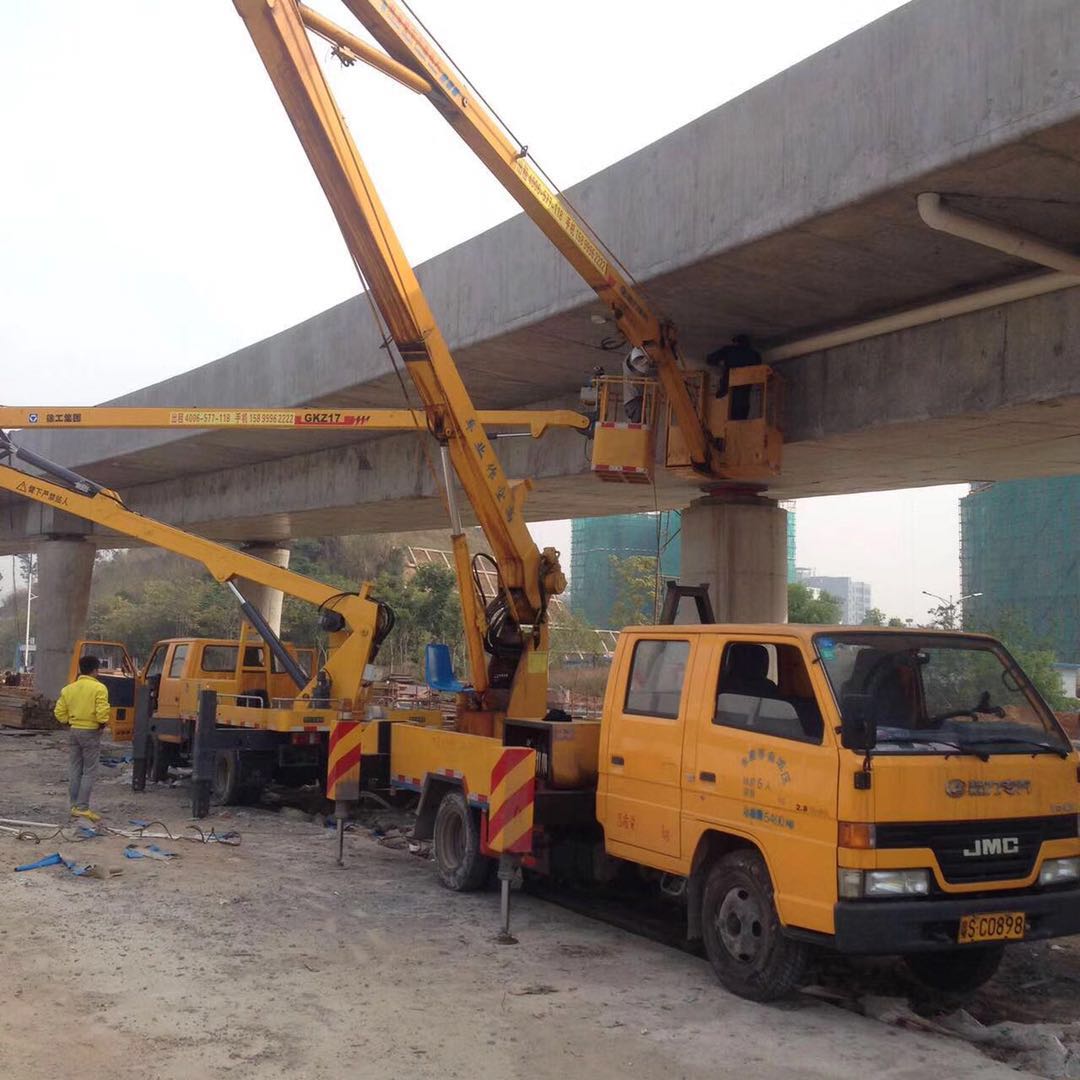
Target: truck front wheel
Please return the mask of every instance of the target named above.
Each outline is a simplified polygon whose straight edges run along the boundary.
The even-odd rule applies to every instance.
[[[994,977],[1004,953],[1004,945],[984,946],[969,946],[952,950],[912,953],[904,956],[905,965],[918,981],[926,988],[949,995],[967,995]]]
[[[763,1002],[783,997],[797,986],[806,969],[808,950],[806,944],[785,937],[775,908],[772,883],[764,860],[756,851],[738,850],[723,856],[711,869],[705,885],[702,903],[702,931],[707,955],[720,982],[730,991],[746,999]]]
[[[460,791],[454,790],[446,793],[440,802],[434,823],[433,844],[438,875],[442,884],[453,891],[474,891],[483,887],[487,882],[493,862],[480,851],[479,814],[471,809]]]

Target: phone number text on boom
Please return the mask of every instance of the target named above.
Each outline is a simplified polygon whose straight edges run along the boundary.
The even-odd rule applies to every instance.
[[[283,426],[290,426],[294,424],[295,412],[289,411],[203,410],[170,413],[170,424],[182,426],[262,425]]]

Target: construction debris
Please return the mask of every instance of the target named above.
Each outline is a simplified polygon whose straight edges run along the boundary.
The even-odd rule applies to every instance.
[[[37,730],[51,730],[61,727],[53,715],[51,702],[32,688],[2,686],[0,690],[0,727]]]
[[[92,877],[97,879],[106,880],[120,875],[123,871],[118,867],[109,867],[92,864],[80,864],[63,856],[58,852],[54,852],[35,861],[15,867],[15,872],[23,872],[55,866],[62,865],[74,875],[80,877]]]
[[[141,846],[135,843],[126,846],[123,853],[125,858],[132,859],[150,858],[160,861],[169,861],[179,856],[176,852],[165,851],[156,844],[149,844]]]

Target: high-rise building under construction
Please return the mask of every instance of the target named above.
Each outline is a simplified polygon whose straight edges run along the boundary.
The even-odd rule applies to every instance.
[[[612,610],[617,600],[615,576],[612,559],[634,556],[660,557],[661,602],[663,597],[663,580],[678,578],[680,571],[680,513],[673,511],[577,519],[573,520],[570,572],[570,599],[572,611],[593,626],[607,628],[612,626]],[[795,581],[795,512],[788,505],[787,532],[787,575],[789,583]]]
[[[1053,649],[1059,661],[1074,662],[1080,659],[1080,476],[975,484],[961,502],[961,586],[963,595],[978,594],[964,601],[963,612],[966,627],[1000,631],[1005,624],[1019,622],[1035,642],[1044,642]]]

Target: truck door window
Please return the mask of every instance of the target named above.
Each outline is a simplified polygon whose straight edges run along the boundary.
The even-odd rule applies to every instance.
[[[122,646],[118,644],[101,642],[86,642],[82,647],[81,656],[92,655],[97,657],[99,661],[101,674],[121,675],[128,675],[133,674],[126,652]]]
[[[678,718],[683,684],[690,648],[689,640],[640,640],[634,647],[624,709],[626,713],[673,719]]]
[[[146,668],[145,677],[148,678],[161,675],[164,669],[167,646],[160,645],[156,647],[149,660]]]
[[[821,743],[823,734],[823,722],[802,655],[795,645],[751,642],[732,642],[725,649],[717,688],[716,705],[713,721],[716,725],[750,730],[763,734],[806,742]]]
[[[184,645],[175,646],[169,668],[169,678],[177,678],[182,675],[184,666],[188,651],[188,647],[185,643]]]
[[[263,668],[265,664],[263,649],[259,646],[246,646],[244,651],[243,664],[243,668]]]
[[[204,672],[221,673],[234,673],[236,666],[238,647],[226,645],[206,645],[203,650],[201,667]]]

